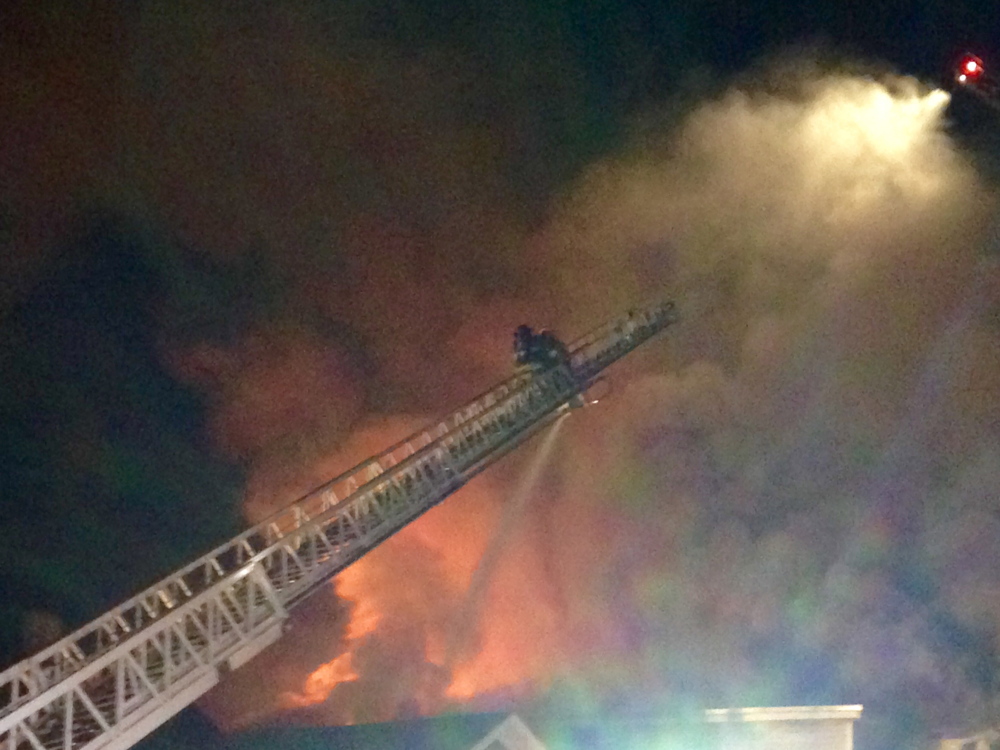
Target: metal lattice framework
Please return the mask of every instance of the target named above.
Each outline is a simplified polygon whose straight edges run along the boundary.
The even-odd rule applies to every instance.
[[[448,416],[326,484],[48,648],[0,673],[0,750],[125,750],[215,685],[223,671],[237,668],[280,637],[289,609],[379,543],[446,498],[469,479],[576,404],[603,369],[676,321],[672,302],[633,311],[572,344],[568,363],[542,370],[525,369]]]

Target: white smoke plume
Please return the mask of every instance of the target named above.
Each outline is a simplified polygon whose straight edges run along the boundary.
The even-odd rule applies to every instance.
[[[420,327],[429,337],[442,330],[431,316],[362,319],[394,383],[434,365],[456,398],[500,377],[511,325],[541,311],[563,332],[572,335],[644,298],[673,297],[683,311],[684,323],[614,373],[611,398],[568,423],[557,459],[492,582],[479,625],[480,654],[459,677],[442,669],[441,647],[523,460],[502,466],[373,554],[337,587],[363,610],[369,598],[381,613],[378,625],[354,638],[343,636],[343,624],[306,621],[310,642],[326,626],[338,657],[351,652],[350,678],[322,693],[295,720],[312,722],[368,720],[551,692],[595,705],[694,703],[736,705],[837,701],[869,703],[872,737],[891,735],[894,720],[929,731],[990,720],[988,664],[1000,638],[997,475],[1000,360],[995,316],[1000,286],[990,235],[997,199],[944,131],[947,95],[906,80],[824,72],[801,76],[781,87],[742,86],[693,109],[678,126],[646,136],[622,154],[593,165],[552,209],[549,219],[510,257],[517,274],[535,280],[522,296],[481,298],[428,360],[401,342]],[[294,497],[296,491],[405,433],[382,425],[361,428],[337,459],[278,461],[295,486],[275,493],[264,462],[257,482],[269,492],[248,498],[251,518]],[[270,692],[253,666],[207,701],[208,710],[232,727],[284,715],[291,681]],[[414,300],[448,319],[443,300],[415,278],[377,275],[369,294]]]

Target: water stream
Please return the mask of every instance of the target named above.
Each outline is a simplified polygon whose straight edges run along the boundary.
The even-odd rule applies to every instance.
[[[549,462],[566,414],[563,414],[546,432],[527,470],[515,489],[510,501],[506,503],[497,527],[472,576],[465,599],[457,615],[447,649],[445,666],[451,669],[457,664],[474,655],[472,651],[476,645],[476,630],[482,607],[498,564],[526,510],[544,470]]]

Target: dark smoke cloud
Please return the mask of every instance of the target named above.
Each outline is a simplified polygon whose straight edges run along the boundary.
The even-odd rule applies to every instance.
[[[335,18],[306,3],[239,9],[153,3],[115,15],[24,13],[24,34],[4,58],[3,235],[8,266],[1,304],[15,318],[47,297],[35,285],[53,266],[104,253],[75,242],[61,257],[55,237],[77,236],[98,208],[130,216],[128,236],[141,235],[157,292],[124,307],[148,322],[142,362],[160,361],[187,399],[196,391],[208,415],[176,429],[206,436],[217,456],[246,470],[245,516],[252,521],[481,389],[508,368],[509,330],[526,319],[575,333],[649,296],[675,296],[686,316],[669,339],[621,366],[605,407],[567,423],[563,444],[493,576],[476,642],[482,646],[480,705],[544,693],[574,706],[865,702],[872,736],[968,725],[988,722],[1000,614],[996,610],[997,292],[990,228],[996,200],[942,130],[941,99],[906,81],[816,71],[780,88],[744,85],[693,108],[673,127],[647,117],[640,142],[576,171],[610,142],[602,95],[568,46],[513,37],[500,45],[503,62],[474,54],[509,29],[486,13],[468,46],[446,44],[448,27],[350,6]],[[462,597],[524,459],[503,465],[384,548],[295,617],[290,636],[207,698],[205,709],[228,728],[267,720],[356,721],[434,711],[460,703],[436,654],[465,605]],[[310,708],[286,710],[316,668],[349,652],[356,677]],[[88,424],[53,442],[89,473],[105,428]],[[22,620],[29,643],[44,642],[58,629],[45,600]],[[143,462],[118,445],[109,497],[138,500],[119,489]],[[211,518],[224,510],[200,495],[172,517],[181,536],[185,518]],[[352,637],[348,623],[367,603],[382,612],[376,629]],[[67,527],[92,527],[92,506],[66,501]],[[87,500],[90,485],[48,488],[53,496]],[[83,590],[71,609],[78,618],[104,595]],[[181,433],[172,442],[184,467],[194,464]],[[83,415],[92,393],[69,397]],[[148,477],[184,473],[154,466]],[[203,487],[227,484],[209,471]],[[44,559],[28,567],[44,579]]]

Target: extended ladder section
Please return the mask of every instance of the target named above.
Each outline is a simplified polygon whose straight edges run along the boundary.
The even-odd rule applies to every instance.
[[[676,321],[672,302],[633,311],[571,344],[569,361],[544,369],[525,368],[436,424],[417,433],[326,484],[48,648],[0,674],[0,750],[125,750],[211,688],[225,671],[235,669],[280,637],[288,610],[379,543],[446,498],[469,479],[576,404],[603,369]]]

